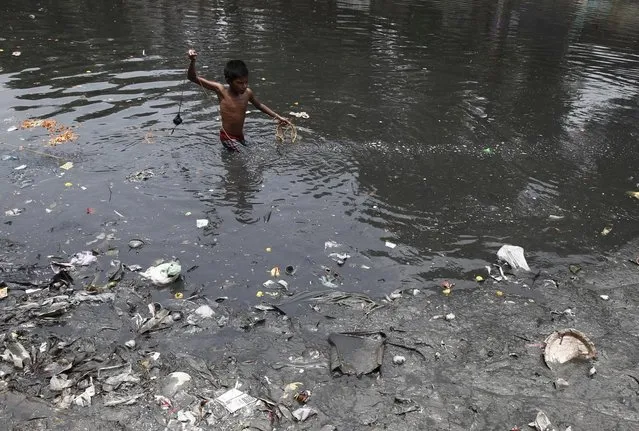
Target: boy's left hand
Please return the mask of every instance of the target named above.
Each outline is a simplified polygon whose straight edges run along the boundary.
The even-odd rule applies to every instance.
[[[276,118],[277,122],[281,124],[286,124],[292,126],[292,124],[290,120],[284,117],[278,115]]]

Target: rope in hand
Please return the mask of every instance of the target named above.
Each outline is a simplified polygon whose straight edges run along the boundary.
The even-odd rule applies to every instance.
[[[173,134],[177,126],[179,126],[183,121],[180,114],[181,112],[181,107],[183,99],[184,89],[186,81],[186,70],[185,72],[185,77],[182,83],[182,88],[179,105],[178,110],[178,112],[176,116],[173,120],[174,125],[175,125],[171,132],[171,136]]]

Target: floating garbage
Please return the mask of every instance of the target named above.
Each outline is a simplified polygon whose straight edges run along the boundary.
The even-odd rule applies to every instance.
[[[526,271],[530,271],[529,267],[524,256],[524,250],[522,247],[510,245],[504,245],[498,250],[497,255],[498,259],[505,261],[510,265],[513,270],[520,268]]]
[[[557,366],[573,360],[583,360],[594,359],[597,354],[594,344],[588,339],[586,335],[579,331],[574,329],[567,329],[554,332],[545,340],[544,361],[549,368],[554,370]]]
[[[276,278],[280,276],[280,269],[277,265],[270,270],[270,272],[271,276]]]
[[[637,199],[639,199],[639,191],[627,191],[626,194],[630,197]]]
[[[161,285],[169,284],[175,281],[179,276],[181,272],[181,264],[177,261],[170,261],[172,262],[163,263],[156,266],[151,266],[145,271],[139,274],[144,277],[151,280],[154,284]]]
[[[293,116],[297,118],[301,118],[306,119],[310,118],[310,117],[307,113],[303,111],[299,112],[295,112],[291,111],[290,113],[289,111],[289,115]]]
[[[385,244],[385,246],[392,249],[396,248],[397,245],[396,244],[389,241],[386,241]]]
[[[20,215],[24,210],[19,208],[15,208],[5,211],[5,216],[11,217]]]

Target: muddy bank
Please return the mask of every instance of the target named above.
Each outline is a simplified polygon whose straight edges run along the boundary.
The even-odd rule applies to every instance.
[[[212,429],[407,430],[420,429],[447,430],[526,429],[542,409],[558,430],[626,430],[639,428],[638,318],[635,304],[639,298],[639,265],[630,261],[639,255],[636,241],[594,265],[558,267],[550,271],[519,273],[499,282],[489,277],[464,290],[453,286],[448,296],[439,282],[407,286],[381,299],[316,287],[310,294],[301,289],[289,296],[283,289],[278,297],[263,296],[264,301],[249,308],[224,297],[207,297],[193,291],[181,299],[153,300],[157,288],[127,269],[114,288],[96,282],[92,293],[81,288],[82,273],[74,273],[74,282],[51,279],[45,268],[11,265],[4,259],[2,276],[9,293],[1,302],[3,347],[1,416],[8,429]],[[551,371],[543,361],[544,341],[551,332],[573,327],[587,335],[597,348],[597,359],[568,363]],[[243,399],[249,404],[232,414],[214,399],[234,388],[251,397]],[[281,274],[279,278],[291,286],[301,274]],[[103,282],[114,273],[111,265],[104,264]]]

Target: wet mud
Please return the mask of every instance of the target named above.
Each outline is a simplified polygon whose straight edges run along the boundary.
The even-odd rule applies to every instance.
[[[1,416],[8,429],[209,429],[410,430],[417,429],[450,430],[523,429],[543,410],[557,429],[626,430],[639,428],[639,381],[636,308],[639,273],[636,242],[592,264],[516,273],[504,265],[506,280],[498,281],[488,276],[470,288],[451,287],[448,295],[441,283],[409,286],[378,298],[331,289],[294,289],[250,306],[196,292],[179,299],[152,300],[156,287],[128,270],[116,286],[91,292],[73,286],[83,278],[82,272],[71,272],[74,282],[48,279],[50,268],[10,268],[4,259],[2,278],[9,295],[3,299],[1,329],[3,345]],[[587,335],[597,348],[597,358],[567,363],[550,370],[543,361],[544,341],[550,333],[572,327]],[[256,400],[230,414],[215,399],[233,387]],[[364,342],[347,344],[352,349],[336,367],[335,346],[362,333]],[[299,274],[281,273],[279,277],[293,287]],[[343,372],[348,358],[361,358],[353,366],[357,373]],[[189,379],[177,383],[171,373],[186,373]]]

